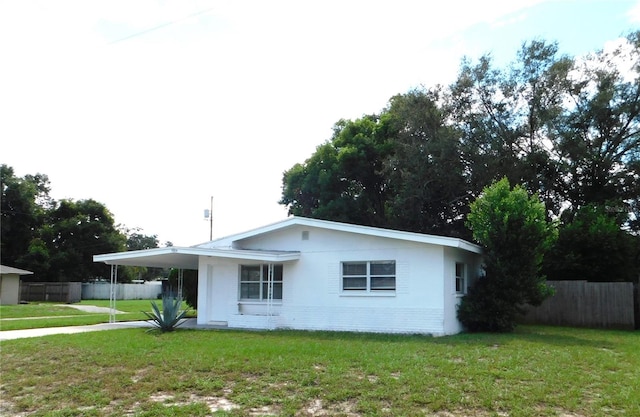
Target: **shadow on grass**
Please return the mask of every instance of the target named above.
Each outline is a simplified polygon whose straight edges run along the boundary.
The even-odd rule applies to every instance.
[[[328,331],[282,330],[209,329],[178,328],[172,333],[195,332],[217,332],[234,333],[236,338],[240,339],[253,337],[257,334],[265,338],[271,338],[275,340],[282,337],[313,341],[332,341],[341,342],[350,341],[388,343],[405,343],[409,342],[456,346],[461,345],[491,346],[525,342],[546,345],[573,347],[580,346],[610,349],[615,347],[617,337],[640,337],[640,332],[544,326],[528,325],[520,326],[512,333],[462,333],[450,336],[437,337],[421,334],[396,334],[357,332]]]
[[[464,333],[434,340],[435,343],[444,344],[460,344],[486,346],[499,345],[505,345],[518,342],[523,342],[564,347],[574,347],[578,346],[611,349],[617,344],[613,339],[620,337],[634,336],[634,332],[628,331],[593,329],[529,325],[517,326],[513,333]]]

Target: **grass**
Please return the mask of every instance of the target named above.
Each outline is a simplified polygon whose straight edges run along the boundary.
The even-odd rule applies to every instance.
[[[28,304],[10,305],[0,305],[0,330],[14,330],[36,328],[65,326],[86,325],[109,322],[109,315],[105,313],[88,313],[54,302],[33,302]],[[116,315],[117,321],[148,320],[142,311],[151,311],[150,300],[117,300],[116,309],[124,313]],[[92,305],[102,307],[109,307],[109,300],[82,300],[79,305]],[[187,309],[186,303],[182,306]]]
[[[468,334],[439,338],[417,336],[285,331],[180,330],[170,333],[147,333],[141,328],[15,340],[2,342],[2,378],[0,412],[37,416],[205,416],[209,415],[356,416],[557,416],[574,417],[640,415],[640,348],[640,333],[630,332],[524,326],[513,334]]]

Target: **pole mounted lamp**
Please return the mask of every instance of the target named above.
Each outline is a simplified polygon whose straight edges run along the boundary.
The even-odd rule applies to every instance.
[[[211,196],[210,205],[210,209],[205,209],[204,212],[204,216],[205,220],[209,220],[210,226],[210,241],[214,239],[212,239],[213,219],[212,213],[213,205],[213,196]]]

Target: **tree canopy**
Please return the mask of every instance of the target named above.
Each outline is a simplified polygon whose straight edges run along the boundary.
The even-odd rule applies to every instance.
[[[281,204],[287,206],[291,214],[433,234],[472,238],[464,223],[471,204],[487,185],[504,178],[541,198],[548,218],[558,220],[561,228],[569,226],[577,214],[586,207],[611,208],[622,215],[618,224],[622,234],[632,236],[636,246],[640,232],[640,31],[629,34],[616,48],[596,51],[580,58],[561,54],[557,43],[538,40],[524,43],[511,63],[503,67],[497,66],[489,53],[476,60],[463,59],[456,79],[451,85],[417,89],[392,97],[381,113],[354,120],[341,120],[336,124],[333,137],[318,148],[310,158],[284,172]]]
[[[55,201],[49,195],[50,187],[48,177],[42,174],[27,175],[23,178],[15,176],[13,168],[3,164],[0,167],[2,195],[1,226],[2,263],[29,270],[35,272],[33,279],[41,281],[81,281],[109,277],[109,266],[93,262],[93,255],[128,250],[147,249],[157,246],[157,237],[140,234],[138,229],[130,230],[115,224],[112,213],[103,204],[91,199],[74,201],[70,199]],[[124,268],[120,276],[123,280],[142,277],[150,278],[146,269]],[[157,276],[158,271],[150,271]]]

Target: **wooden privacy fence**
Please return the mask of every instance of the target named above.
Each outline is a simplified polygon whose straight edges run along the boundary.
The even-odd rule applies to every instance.
[[[547,299],[538,307],[529,307],[528,312],[523,321],[526,323],[621,329],[636,329],[637,305],[637,287],[634,291],[634,284],[629,282],[598,282],[576,281],[548,281],[548,284],[555,288],[555,295]]]
[[[53,301],[67,303],[75,303],[81,300],[81,282],[21,282],[20,287],[20,301]]]

